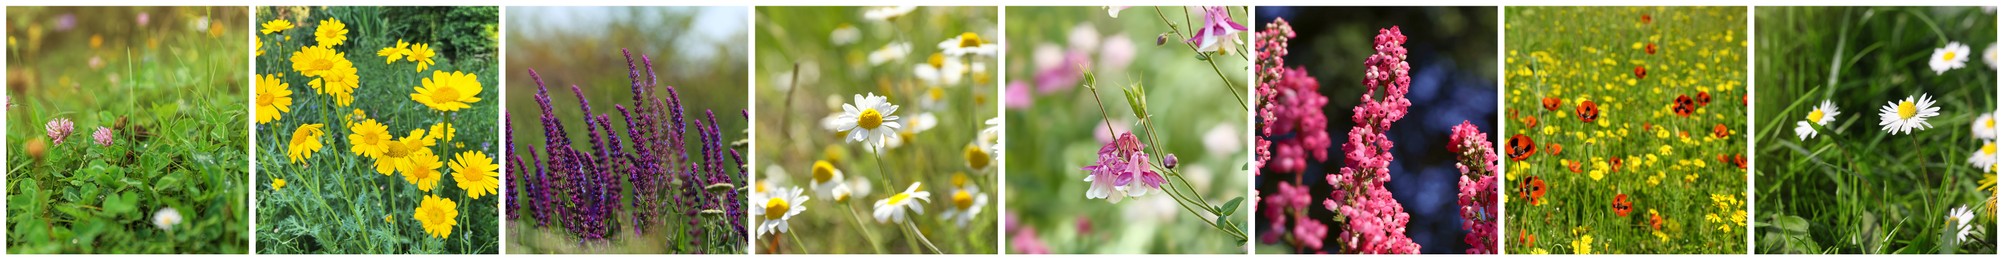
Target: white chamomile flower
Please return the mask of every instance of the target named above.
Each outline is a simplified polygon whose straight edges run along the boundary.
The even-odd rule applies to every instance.
[[[837,26],[830,34],[830,42],[836,46],[845,46],[855,43],[860,37],[860,30],[852,24],[844,23]]]
[[[1001,132],[1001,124],[1003,119],[999,117],[994,117],[985,121],[986,127],[981,130],[977,136],[977,143],[983,148],[988,150],[989,154],[998,160],[1002,157]]]
[[[1967,61],[1970,50],[1970,46],[1957,42],[1950,42],[1944,47],[1935,49],[1928,64],[1931,69],[1935,71],[1937,75],[1953,69],[1962,68]]]
[[[977,186],[967,185],[959,188],[950,195],[952,205],[941,215],[941,219],[953,220],[959,227],[963,228],[967,227],[968,223],[979,215],[984,207],[989,203],[989,198],[987,194],[981,193]]]
[[[1889,103],[1880,109],[1880,124],[1886,132],[1894,134],[1902,134],[1911,133],[1914,129],[1923,130],[1933,126],[1925,120],[1939,115],[1939,108],[1934,106],[1935,101],[1924,93],[1916,99],[1910,96],[1902,100]]]
[[[983,174],[987,173],[994,163],[994,157],[989,151],[978,144],[968,144],[964,150],[963,155],[967,166],[974,172]]]
[[[857,176],[850,179],[848,184],[841,187],[846,189],[852,197],[868,197],[873,190],[873,184],[868,180],[861,176]]]
[[[787,222],[791,218],[804,212],[806,207],[800,206],[811,198],[802,194],[804,190],[794,187],[780,187],[765,193],[756,193],[751,199],[755,203],[751,211],[753,218],[759,222],[756,227],[757,235],[762,236],[766,234],[777,234],[787,232],[790,226]]]
[[[915,139],[917,134],[936,127],[938,123],[937,117],[928,112],[909,117],[903,117],[900,123],[903,127],[896,133],[900,136],[896,138],[886,140],[885,147],[894,149],[902,146],[908,140]]]
[[[866,8],[864,11],[864,16],[866,19],[878,21],[887,21],[894,20],[907,14],[915,10],[918,7],[912,6],[887,6],[885,7],[880,7]]]
[[[843,104],[843,111],[839,115],[839,122],[838,129],[849,132],[846,140],[850,142],[860,142],[874,151],[880,151],[889,140],[901,138],[897,132],[903,126],[896,121],[903,119],[894,114],[899,107],[888,102],[886,97],[868,93],[868,95],[854,95],[854,104]]]
[[[850,186],[845,183],[841,183],[833,188],[830,193],[836,203],[846,203],[853,194],[853,190]]]
[[[943,53],[934,53],[927,59],[927,63],[915,65],[914,71],[914,75],[929,86],[957,86],[969,71],[964,62],[957,59],[949,59],[945,57]]]
[[[1983,56],[1985,62],[1992,70],[1996,69],[1998,60],[1997,61],[1998,56],[1996,52],[1997,47],[1994,43],[1984,50]]]
[[[993,43],[985,41],[977,34],[970,32],[966,32],[961,35],[949,38],[939,43],[938,47],[948,56],[953,57],[959,57],[971,54],[976,54],[982,56],[995,56],[999,47]]]
[[[880,223],[903,223],[907,217],[904,209],[909,209],[914,214],[923,214],[923,206],[920,202],[928,202],[930,198],[930,192],[919,190],[922,183],[913,183],[903,192],[894,194],[888,198],[876,202],[874,208],[873,216]]]
[[[1835,117],[1841,114],[1831,101],[1825,100],[1819,105],[1812,108],[1807,114],[1805,121],[1798,122],[1795,130],[1798,136],[1803,140],[1814,137],[1817,133],[1815,129],[1810,124],[1827,127],[1829,123],[1833,122]]]
[[[1992,170],[1997,162],[1997,151],[1995,141],[1984,141],[1982,146],[1972,155],[1966,160],[1974,166],[1982,168],[1986,171]]]
[[[831,196],[834,189],[844,184],[844,176],[842,171],[836,168],[829,161],[823,160],[814,162],[811,171],[813,175],[811,179],[811,187],[818,195]]]
[[[152,224],[158,228],[164,230],[170,230],[175,226],[183,222],[183,216],[174,208],[169,207],[160,209],[153,214],[152,220]]]
[[[1975,137],[1985,140],[1992,140],[1996,139],[1997,133],[1995,123],[1994,112],[1990,113],[1985,113],[1979,116],[1971,125],[1971,129]]]
[[[891,61],[900,60],[907,56],[911,51],[911,45],[906,42],[894,42],[869,53],[866,58],[869,64],[873,66],[880,65]]]
[[[1963,205],[1949,211],[1946,221],[1951,225],[1955,225],[1957,232],[1955,239],[1964,242],[1969,241],[1973,232],[1973,226],[1969,222],[1975,218],[1972,210],[1965,205]]]
[[[934,85],[936,86],[927,87],[925,92],[920,99],[920,104],[924,109],[935,111],[947,109],[947,105],[951,103],[948,99],[949,98],[946,87]]]

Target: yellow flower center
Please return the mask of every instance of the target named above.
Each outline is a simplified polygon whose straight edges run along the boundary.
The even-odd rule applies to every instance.
[[[969,47],[976,47],[984,44],[977,34],[970,32],[966,32],[961,35],[959,48],[960,47],[964,48]]]
[[[373,132],[364,134],[363,142],[365,145],[376,146],[382,143],[382,139],[387,139],[384,133],[377,133]]]
[[[335,61],[322,57],[323,58],[312,60],[309,64],[311,69],[316,70],[329,70],[334,67]]]
[[[943,88],[938,87],[934,87],[929,89],[927,94],[934,100],[943,100],[945,93]]]
[[[883,122],[883,114],[874,108],[868,108],[863,110],[858,117],[857,125],[865,129],[877,129]]]
[[[1957,57],[1957,53],[1953,51],[1948,51],[1943,53],[1942,60],[1946,61],[1950,61]]]
[[[903,201],[909,198],[909,193],[897,193],[887,199],[887,204],[894,206],[899,205]]]
[[[768,200],[765,206],[766,210],[765,219],[770,220],[777,220],[783,218],[786,213],[790,210],[791,204],[783,198],[779,198],[775,197]]]
[[[1824,111],[1820,109],[1816,109],[1809,112],[1807,119],[1809,122],[1820,123],[1820,119],[1825,115]]]
[[[1984,155],[1994,155],[1996,151],[1996,145],[1992,142],[1988,142],[1981,149]]]
[[[832,181],[835,169],[828,161],[818,161],[813,165],[812,172],[815,180],[819,183],[824,183]]]
[[[942,68],[945,61],[943,53],[935,53],[930,55],[928,59],[928,64],[934,68]]]
[[[965,173],[960,172],[956,172],[953,176],[950,177],[950,183],[954,186],[958,187],[960,186],[964,186],[969,179]]]
[[[402,158],[408,156],[412,149],[402,142],[389,142],[386,146],[384,156],[388,158]]]
[[[260,92],[257,100],[257,104],[262,107],[267,107],[271,106],[276,96],[268,92]]]
[[[462,97],[457,88],[451,87],[441,87],[433,90],[431,93],[432,102],[437,103],[441,103],[456,102]]]
[[[1984,122],[1985,128],[1994,129],[1995,127],[1995,120],[1994,118],[1990,118]]]
[[[1913,101],[1901,101],[1897,108],[1897,112],[1901,120],[1902,119],[1909,119],[1915,116],[1917,112],[1917,109]]]
[[[964,190],[962,190],[957,192],[952,196],[952,200],[954,204],[958,209],[963,211],[967,210],[972,207],[974,200],[971,194]]]
[[[767,182],[763,181],[759,181],[754,184],[754,192],[759,193],[765,192],[768,188],[768,186]]]
[[[991,162],[990,156],[985,149],[981,149],[979,146],[968,145],[964,153],[965,158],[970,167],[976,169],[985,169]]]

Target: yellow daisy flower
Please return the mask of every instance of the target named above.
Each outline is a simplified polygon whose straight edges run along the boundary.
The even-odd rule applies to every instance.
[[[431,146],[436,145],[433,141],[424,137],[426,132],[422,129],[414,129],[406,136],[385,144],[384,153],[373,162],[377,172],[384,175],[388,175],[396,171],[406,170],[409,166],[411,158],[417,153],[428,153]]]
[[[421,72],[426,69],[431,65],[435,64],[433,58],[436,54],[433,49],[429,48],[427,43],[419,43],[410,47],[405,55],[407,55],[406,60],[417,63],[416,71]]]
[[[437,185],[438,181],[442,179],[442,173],[437,171],[443,164],[438,156],[432,153],[429,149],[421,150],[409,157],[409,166],[400,171],[407,182],[416,185],[420,190],[428,193]]]
[[[456,203],[449,199],[426,195],[413,215],[414,219],[420,222],[426,233],[441,239],[448,238],[453,230],[453,226],[457,224],[456,219],[458,212],[456,208]]]
[[[422,86],[414,88],[415,93],[411,94],[410,98],[438,111],[451,112],[470,107],[470,104],[482,100],[476,96],[482,89],[481,83],[477,79],[476,75],[464,73],[456,71],[452,72],[434,71],[433,77],[422,80]]]
[[[442,122],[430,126],[429,135],[426,137],[435,141],[450,142],[456,134],[456,129],[451,124]]]
[[[356,124],[352,128],[352,132],[348,137],[352,153],[369,158],[377,158],[381,157],[386,153],[390,143],[394,142],[391,135],[387,130],[387,126],[372,119],[369,119]]]
[[[301,49],[292,53],[290,59],[293,69],[302,75],[308,77],[318,77],[342,63],[350,63],[344,58],[344,54],[329,47],[321,46],[309,46]]]
[[[329,18],[320,22],[315,32],[315,36],[318,46],[329,47],[342,44],[347,38],[346,34],[348,31],[345,24],[337,19]]]
[[[281,119],[283,114],[290,111],[292,100],[289,85],[281,80],[283,74],[272,74],[259,77],[256,82],[258,94],[257,99],[258,110],[256,112],[256,119],[260,125]]]
[[[284,31],[294,27],[292,23],[288,20],[282,19],[275,19],[262,24],[263,29],[259,31],[265,34],[270,34]]]
[[[455,181],[459,187],[466,192],[467,197],[477,199],[487,194],[497,194],[498,185],[498,172],[499,166],[494,163],[494,159],[479,151],[461,152],[450,164],[450,168]]]
[[[378,51],[378,56],[386,57],[385,64],[389,64],[395,60],[403,58],[403,56],[412,54],[412,52],[409,48],[409,44],[401,39],[398,39],[396,45],[384,48]]]
[[[286,185],[286,181],[284,179],[280,178],[278,179],[274,179],[271,185],[272,186],[274,190],[282,190],[282,188]]]
[[[334,97],[337,104],[344,107],[349,105],[353,102],[353,98],[352,94],[355,88],[359,87],[359,79],[356,68],[349,62],[343,59],[336,66],[322,74],[319,78],[309,83],[318,91],[322,94],[326,94]]]
[[[300,161],[310,158],[313,152],[317,151],[323,144],[320,138],[323,133],[323,124],[306,124],[298,127],[293,134],[288,145],[288,156],[291,163],[300,163]]]

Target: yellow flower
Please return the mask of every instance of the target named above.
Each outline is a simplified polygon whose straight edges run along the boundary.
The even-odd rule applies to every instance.
[[[387,126],[372,119],[369,119],[352,126],[352,133],[348,137],[352,153],[369,158],[378,158],[387,152],[388,146],[392,141],[392,137],[387,130]]]
[[[400,170],[406,181],[418,187],[421,191],[430,192],[442,178],[441,173],[437,171],[443,164],[438,156],[427,150],[420,150],[416,153],[410,156],[408,166]]]
[[[434,71],[432,78],[422,79],[422,86],[413,88],[417,93],[410,94],[410,98],[423,104],[435,110],[450,112],[470,107],[470,104],[482,100],[476,96],[482,89],[481,83],[477,79],[476,75],[463,73],[456,71],[449,73],[441,71]]]
[[[286,185],[286,181],[284,179],[280,178],[278,179],[274,179],[271,185],[272,185],[273,189],[276,190],[282,190],[282,188]]]
[[[494,163],[494,159],[479,151],[461,152],[450,164],[450,168],[455,181],[459,187],[466,192],[467,197],[477,199],[486,194],[497,194],[498,184],[498,170],[499,166]]]
[[[384,153],[374,161],[374,166],[377,172],[384,175],[388,175],[396,171],[406,170],[409,166],[411,156],[420,153],[431,153],[429,149],[436,143],[424,137],[426,132],[422,129],[414,129],[406,136],[385,144]]]
[[[337,19],[329,18],[320,22],[315,32],[317,46],[325,47],[329,47],[342,44],[347,38],[346,34],[348,31],[345,24]]]
[[[323,124],[306,124],[298,127],[293,134],[288,145],[288,156],[291,163],[298,163],[303,160],[310,158],[313,152],[317,151],[322,145],[320,138],[323,133]]]
[[[319,79],[316,79],[308,83],[322,94],[326,94],[334,97],[337,104],[344,107],[352,103],[353,99],[352,94],[355,88],[359,87],[359,78],[357,74],[357,70],[352,63],[342,59],[335,67],[322,74]]]
[[[292,53],[290,59],[293,69],[302,75],[308,77],[318,77],[342,63],[351,63],[344,58],[344,54],[329,47],[321,46],[306,47]],[[348,65],[352,68],[352,63]]]
[[[406,55],[410,55],[413,53],[409,48],[409,44],[401,39],[398,39],[397,43],[392,47],[387,47],[378,51],[378,56],[386,57],[385,64],[389,64],[395,60],[402,58]]]
[[[1572,242],[1572,246],[1574,247],[1574,254],[1592,254],[1592,242],[1593,238],[1590,234],[1581,236],[1577,241]]]
[[[256,52],[255,55],[256,56],[262,57],[261,56],[264,52],[262,48],[262,39],[260,38],[256,38],[255,43],[255,48]]]
[[[259,77],[256,83],[258,92],[256,118],[259,124],[263,124],[281,119],[283,114],[290,111],[292,100],[289,85],[281,80],[283,74],[272,74]]]
[[[288,20],[282,19],[275,19],[262,24],[263,29],[259,31],[265,34],[270,34],[284,31],[294,27],[292,23]]]
[[[456,134],[456,129],[448,123],[441,122],[435,124],[430,127],[429,135],[426,137],[435,141],[440,141],[449,142]]]
[[[437,238],[443,239],[449,237],[455,225],[457,216],[456,203],[447,198],[441,198],[427,194],[423,199],[420,206],[414,211],[413,218],[420,222],[425,232]]]
[[[405,55],[407,55],[407,60],[418,64],[416,71],[421,72],[426,69],[431,65],[435,64],[433,58],[436,54],[433,49],[429,48],[427,43],[419,43],[410,47]]]

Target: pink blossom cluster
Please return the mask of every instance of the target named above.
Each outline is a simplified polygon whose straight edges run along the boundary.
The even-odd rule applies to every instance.
[[[1259,97],[1260,135],[1256,152],[1258,165],[1255,174],[1268,170],[1284,173],[1304,173],[1307,165],[1327,160],[1331,139],[1327,131],[1327,119],[1321,108],[1328,103],[1328,98],[1318,92],[1320,84],[1302,68],[1287,68],[1285,64],[1287,41],[1295,35],[1289,24],[1283,19],[1277,19],[1260,32],[1257,39],[1259,78],[1257,89]]]
[[[1166,179],[1151,167],[1149,155],[1143,151],[1144,145],[1130,132],[1120,134],[1117,138],[1103,146],[1099,152],[1096,164],[1081,167],[1090,174],[1083,180],[1092,183],[1086,193],[1087,199],[1105,199],[1116,204],[1125,197],[1140,197],[1146,195],[1151,191],[1159,190]]]
[[[1406,61],[1406,51],[1402,46],[1406,39],[1396,26],[1381,30],[1375,40],[1376,53],[1368,58],[1365,83],[1367,87],[1351,118],[1357,125],[1352,128],[1344,145],[1345,166],[1339,173],[1328,175],[1328,181],[1335,189],[1330,198],[1323,201],[1325,207],[1337,213],[1344,222],[1338,236],[1344,253],[1389,254],[1414,254],[1421,248],[1404,233],[1411,218],[1383,185],[1390,181],[1389,166],[1394,157],[1392,153],[1393,144],[1386,134],[1392,123],[1403,117],[1411,103],[1405,97],[1410,88],[1409,65]],[[1380,87],[1384,90],[1383,101],[1373,98]]]
[[[1259,202],[1263,205],[1261,212],[1268,229],[1261,236],[1261,243],[1274,244],[1284,242],[1300,251],[1312,252],[1321,250],[1328,231],[1327,225],[1309,216],[1308,207],[1313,201],[1307,185],[1296,185],[1292,182],[1280,182],[1277,194],[1262,197]]]
[[[74,123],[66,118],[57,118],[45,123],[45,129],[47,134],[53,141],[55,145],[60,145],[66,140],[68,136],[72,134],[74,129]]]
[[[1470,247],[1465,253],[1472,254],[1496,254],[1498,246],[1498,233],[1496,221],[1498,215],[1497,196],[1496,164],[1498,160],[1493,144],[1488,139],[1487,134],[1481,132],[1472,123],[1466,121],[1452,128],[1448,149],[1458,155],[1459,162],[1456,166],[1462,174],[1459,180],[1459,191],[1458,200],[1462,219],[1462,228],[1468,231],[1464,240]]]

